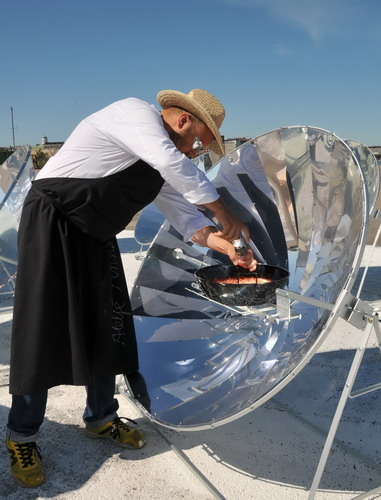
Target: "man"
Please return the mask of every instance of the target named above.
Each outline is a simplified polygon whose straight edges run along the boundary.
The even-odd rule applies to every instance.
[[[87,403],[84,415],[87,437],[106,438],[122,446],[140,448],[146,443],[143,434],[117,416],[118,402],[114,397],[115,374],[138,371],[136,340],[131,312],[124,315],[123,325],[118,325],[118,336],[113,335],[113,304],[129,302],[121,260],[115,237],[145,205],[155,200],[171,223],[184,237],[229,255],[233,263],[254,269],[256,263],[250,250],[246,256],[237,258],[231,242],[243,232],[249,240],[248,230],[224,205],[210,181],[189,159],[204,147],[217,148],[222,152],[222,140],[219,130],[224,117],[224,108],[218,100],[206,91],[196,89],[186,94],[175,91],[163,91],[158,94],[158,100],[163,109],[160,114],[153,106],[138,99],[130,98],[116,102],[84,119],[73,132],[58,153],[52,157],[38,175],[25,201],[19,231],[19,258],[14,310],[11,355],[10,388],[12,403],[7,426],[7,443],[14,477],[25,487],[34,487],[45,481],[36,440],[45,412],[48,389],[61,384],[85,385],[87,389]],[[205,207],[213,212],[221,225],[218,229],[196,206]]]

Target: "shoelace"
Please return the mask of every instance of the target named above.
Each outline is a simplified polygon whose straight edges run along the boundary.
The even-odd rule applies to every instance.
[[[41,459],[40,449],[35,442],[27,442],[25,443],[16,443],[15,446],[20,457],[21,466],[24,468],[25,467],[31,466],[35,464],[34,451],[36,451],[38,458]]]
[[[109,430],[110,433],[112,437],[118,437],[120,434],[120,429],[122,429],[128,432],[131,430],[127,423],[123,422],[122,419],[126,420],[134,424],[135,425],[137,425],[137,422],[133,420],[126,417],[118,417],[112,422],[112,426]]]

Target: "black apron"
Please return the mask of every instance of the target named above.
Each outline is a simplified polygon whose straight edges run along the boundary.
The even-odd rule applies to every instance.
[[[10,393],[18,395],[33,394],[61,384],[87,385],[93,375],[129,373],[138,370],[137,348],[128,292],[119,250],[115,236],[126,227],[134,215],[156,197],[164,182],[158,171],[141,160],[124,171],[99,179],[51,178],[34,181],[25,201],[19,229],[19,253],[13,317],[11,349]]]

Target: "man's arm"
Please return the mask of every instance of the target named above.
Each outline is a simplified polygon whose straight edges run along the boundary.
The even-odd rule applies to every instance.
[[[201,246],[207,247],[227,255],[233,263],[254,270],[256,265],[252,252],[249,248],[247,255],[238,259],[233,246],[231,242],[223,236],[223,230],[219,231],[205,215],[176,191],[170,184],[166,182],[154,202],[157,207],[175,228],[179,232],[183,235],[185,241],[192,241]],[[250,242],[250,236],[248,231],[244,225],[232,215],[232,240],[240,238],[242,229],[246,237],[246,241]],[[225,206],[220,198],[215,202],[202,205],[214,211],[215,215],[224,216],[225,210]]]
[[[248,228],[228,209],[220,197],[218,199],[212,202],[208,203],[204,203],[203,206],[207,208],[213,212],[221,225],[223,229],[219,231],[217,231],[216,235],[226,240],[231,241],[235,239],[239,239],[241,236],[241,232],[243,232],[245,236],[246,241],[249,242],[250,240],[250,236]]]

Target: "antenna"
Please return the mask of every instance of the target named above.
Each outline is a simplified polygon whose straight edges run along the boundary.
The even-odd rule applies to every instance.
[[[13,111],[13,107],[11,107],[11,116],[12,128],[13,144],[14,149],[15,147],[15,141],[14,124]]]

